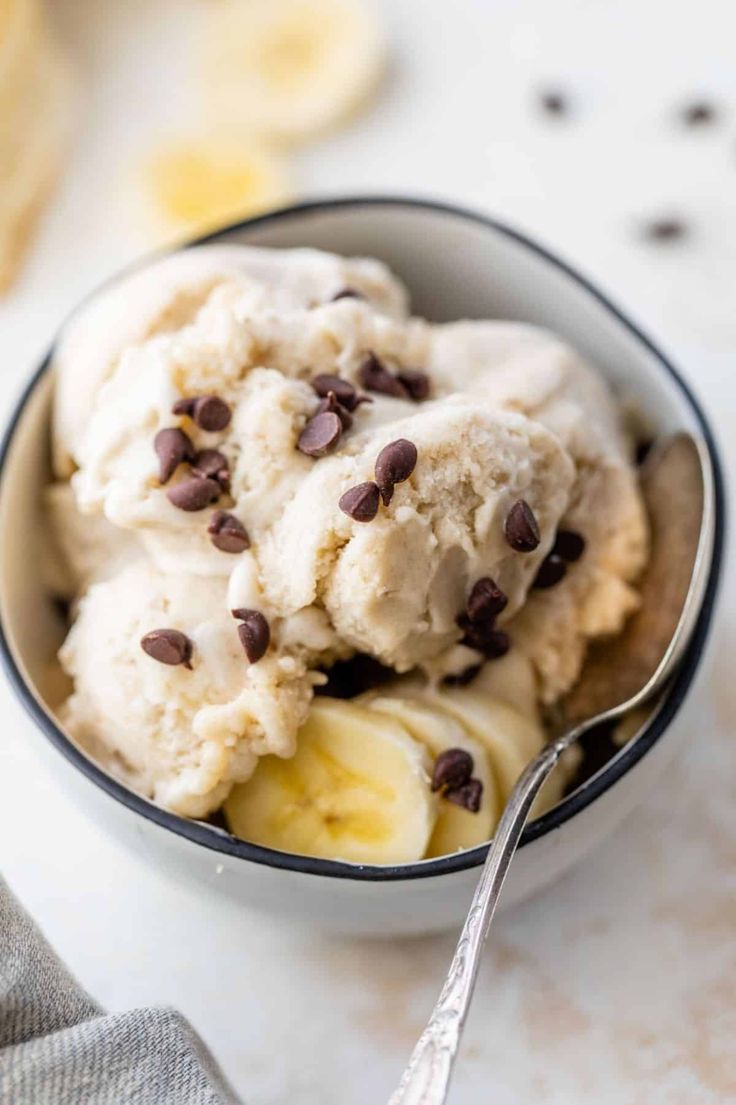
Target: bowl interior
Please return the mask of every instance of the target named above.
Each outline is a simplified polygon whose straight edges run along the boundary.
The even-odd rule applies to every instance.
[[[668,433],[683,429],[699,435],[703,427],[683,387],[643,337],[591,288],[542,250],[502,226],[451,209],[402,201],[358,200],[306,205],[231,228],[207,239],[283,248],[309,246],[341,253],[374,256],[386,262],[410,287],[414,312],[438,321],[467,317],[516,319],[548,327],[565,337],[595,364],[622,398],[640,408],[656,433]],[[52,388],[51,375],[45,364],[29,387],[8,436],[0,486],[0,532],[3,536],[0,563],[0,613],[3,633],[14,662],[38,704],[49,714],[64,690],[55,656],[64,632],[64,621],[46,593],[41,568],[45,548],[42,491],[49,474],[49,418]]]

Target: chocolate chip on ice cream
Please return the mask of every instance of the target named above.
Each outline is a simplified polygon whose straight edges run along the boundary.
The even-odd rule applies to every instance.
[[[505,535],[509,545],[517,552],[531,552],[537,548],[541,539],[537,520],[529,504],[523,499],[514,503],[507,516],[505,523]]]
[[[418,402],[427,399],[430,393],[430,381],[428,376],[425,372],[415,369],[400,369],[396,374],[399,381],[406,389],[413,400]]]
[[[186,461],[191,461],[195,455],[195,449],[188,435],[179,428],[172,427],[159,430],[154,439],[154,449],[159,460],[159,481],[163,484],[167,483],[180,464]]]
[[[221,486],[216,480],[194,476],[174,485],[167,490],[167,497],[174,506],[186,512],[195,512],[203,510],[217,499],[221,493]]]
[[[172,408],[173,413],[190,416],[197,426],[207,432],[217,432],[225,429],[230,423],[232,416],[231,408],[224,400],[215,395],[202,395],[200,396],[184,398],[177,401]]]
[[[568,563],[573,563],[579,561],[585,550],[585,540],[581,534],[572,530],[560,529],[557,533],[555,541],[551,553],[560,557]]]
[[[476,582],[471,590],[466,606],[467,617],[471,623],[491,621],[497,617],[506,607],[508,600],[504,593],[490,577],[483,577]]]
[[[465,631],[462,642],[466,646],[481,652],[488,660],[499,659],[510,650],[510,639],[507,633],[493,628],[491,623],[486,622],[470,623],[469,621],[465,624],[461,623]]]
[[[206,449],[197,453],[192,464],[192,474],[198,477],[214,479],[224,491],[229,490],[230,482],[229,462],[221,451],[214,449]]]
[[[379,489],[376,483],[370,481],[362,483],[351,488],[342,495],[338,505],[343,512],[355,521],[363,523],[369,522],[375,518],[379,505]]]
[[[371,351],[366,357],[361,365],[358,373],[361,384],[366,390],[396,398],[409,399],[409,391],[393,373],[389,371],[379,358]]]
[[[319,397],[324,398],[333,393],[340,404],[348,411],[353,411],[358,404],[359,398],[356,388],[348,381],[334,374],[323,373],[316,376],[311,380],[311,385]]]
[[[184,633],[174,629],[158,629],[149,632],[140,641],[141,647],[150,657],[163,664],[173,666],[183,665],[191,668],[192,642]]]
[[[317,409],[316,414],[321,414],[327,412],[336,414],[340,420],[343,431],[349,430],[353,424],[353,419],[352,415],[338,400],[334,392],[330,391],[320,402]]]
[[[564,577],[567,570],[567,566],[565,560],[561,557],[551,552],[542,562],[533,583],[533,587],[537,589],[548,589],[557,585]]]
[[[393,496],[394,486],[407,480],[415,469],[417,461],[417,450],[415,445],[406,439],[400,438],[386,445],[379,453],[375,463],[375,477],[384,505],[389,505]]]
[[[253,664],[257,662],[265,655],[270,643],[270,628],[267,620],[261,612],[253,609],[240,608],[232,610],[232,614],[240,623],[238,627],[238,635],[249,662]]]
[[[250,548],[250,541],[247,531],[238,518],[226,511],[218,510],[213,514],[208,527],[208,532],[211,537],[212,545],[224,552],[234,554],[240,553]]]
[[[338,442],[342,433],[342,423],[338,415],[332,411],[326,410],[313,416],[305,425],[298,438],[297,447],[301,452],[311,457],[318,458],[324,457]]]

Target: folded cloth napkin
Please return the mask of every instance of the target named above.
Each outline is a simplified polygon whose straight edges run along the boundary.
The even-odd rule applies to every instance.
[[[148,1008],[120,1014],[107,1014],[78,986],[0,878],[0,1105],[238,1105],[211,1057],[189,1024],[177,1013],[167,1008]]]

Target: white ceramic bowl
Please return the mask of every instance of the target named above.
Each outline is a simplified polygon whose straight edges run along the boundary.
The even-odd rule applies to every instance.
[[[619,392],[639,403],[660,434],[683,428],[704,438],[712,462],[716,529],[709,583],[688,654],[668,695],[637,740],[625,747],[553,810],[527,827],[505,891],[504,904],[515,903],[558,876],[596,845],[644,797],[685,732],[675,718],[700,665],[711,618],[722,555],[724,514],[720,466],[711,431],[694,397],[672,367],[643,334],[586,281],[544,249],[497,221],[439,204],[402,199],[360,198],[304,204],[229,228],[208,239],[273,247],[312,246],[341,253],[376,256],[386,262],[411,288],[414,311],[437,321],[469,317],[498,317],[540,323],[564,336],[593,362]],[[89,760],[61,731],[44,702],[51,694],[46,677],[64,630],[40,582],[38,557],[43,531],[39,496],[48,473],[48,433],[51,386],[47,359],[30,383],[14,414],[0,454],[0,532],[3,536],[0,575],[0,647],[7,672],[53,759],[53,770],[100,823],[127,839],[142,857],[160,860],[181,877],[199,879],[203,886],[217,887],[258,908],[339,930],[376,934],[423,932],[448,927],[464,915],[486,848],[400,867],[364,867],[280,853],[236,840],[215,826],[187,821],[161,809],[122,786]]]

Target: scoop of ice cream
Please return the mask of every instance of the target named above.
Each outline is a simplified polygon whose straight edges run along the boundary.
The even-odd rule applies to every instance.
[[[44,546],[44,580],[50,591],[57,597],[70,600],[83,593],[92,582],[111,577],[143,553],[136,533],[113,526],[102,514],[84,515],[79,512],[70,483],[58,482],[47,487],[45,494],[45,504],[50,522],[51,538]]]
[[[57,348],[54,363],[57,380],[53,431],[54,465],[58,475],[68,477],[74,470],[77,448],[102,385],[113,375],[124,352],[157,335],[173,335],[192,322],[214,289],[225,283],[236,283],[246,300],[267,305],[271,312],[298,306],[308,308],[330,301],[341,293],[354,292],[372,305],[376,311],[398,319],[406,314],[408,299],[405,290],[380,262],[369,259],[348,259],[310,249],[283,251],[226,245],[192,247],[166,257],[117,280],[95,295],[67,324]]]
[[[417,413],[381,429],[366,430],[347,443],[341,454],[315,462],[279,518],[265,535],[257,550],[266,601],[283,617],[313,605],[325,611],[338,639],[402,672],[438,656],[459,639],[458,616],[474,583],[482,577],[493,577],[508,599],[507,617],[521,606],[541,561],[554,540],[557,524],[567,505],[574,467],[553,436],[537,423],[513,414],[479,409],[471,403],[451,397],[421,406]],[[416,447],[417,463],[409,478],[395,487],[391,501],[368,523],[353,520],[339,508],[340,499],[349,488],[373,479],[377,454],[394,439],[410,441]],[[531,505],[542,535],[538,548],[527,554],[516,553],[505,536],[505,522],[513,505],[521,499]]]
[[[153,447],[157,431],[169,427],[183,428],[197,451],[216,448],[226,455],[230,470],[230,506],[256,539],[262,527],[270,527],[312,464],[295,446],[300,432],[320,401],[308,381],[325,372],[349,377],[371,348],[387,357],[408,356],[421,349],[426,325],[399,321],[376,310],[366,299],[344,298],[317,306],[275,299],[260,286],[244,290],[241,282],[232,281],[217,286],[192,320],[173,332],[160,334],[125,349],[106,382],[99,387],[91,412],[73,445],[73,458],[78,468],[71,481],[82,513],[102,512],[115,526],[138,530],[151,554],[166,571],[175,565],[199,573],[228,573],[232,562],[212,548],[199,516],[173,507],[159,479],[159,462]],[[178,399],[212,393],[227,404],[233,418],[222,432],[207,432],[188,417],[171,413]],[[355,410],[355,425],[377,425],[414,409],[413,402],[384,399]]]
[[[313,685],[304,667],[292,658],[268,653],[259,663],[249,665],[238,636],[237,625],[227,606],[224,580],[194,578],[181,574],[163,575],[141,560],[108,579],[92,585],[80,604],[78,616],[60,654],[62,665],[74,681],[74,692],[63,707],[62,720],[73,737],[112,771],[161,804],[186,816],[201,817],[220,805],[233,783],[249,778],[258,755],[269,752],[284,756],[293,753],[295,734],[306,715]],[[160,662],[141,648],[142,638],[161,629],[177,631],[191,643],[191,666]]]
[[[574,461],[575,477],[560,527],[583,537],[586,550],[577,562],[567,565],[565,578],[553,588],[533,590],[509,629],[516,646],[530,656],[538,672],[543,701],[552,703],[574,683],[581,669],[589,639],[618,632],[639,601],[634,586],[648,555],[648,526],[632,460],[632,445],[624,431],[620,412],[606,384],[575,351],[555,335],[534,327],[507,322],[458,322],[433,329],[428,363],[432,378],[500,408],[519,412],[549,428]]]

